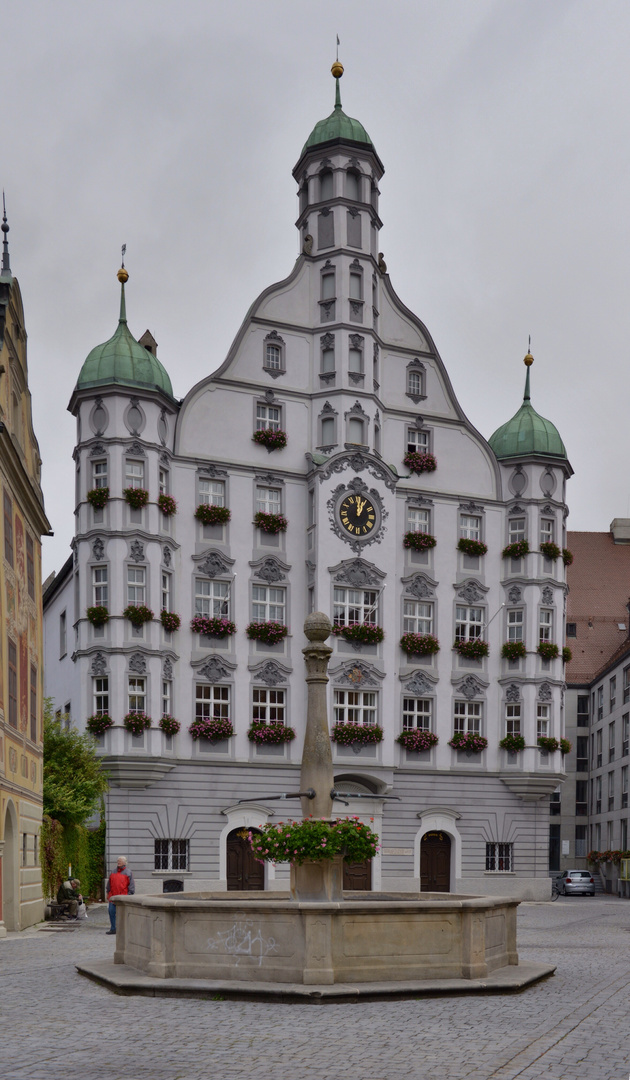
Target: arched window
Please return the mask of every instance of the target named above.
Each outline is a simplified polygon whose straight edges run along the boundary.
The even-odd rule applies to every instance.
[[[360,175],[354,170],[349,170],[346,174],[346,182],[345,189],[347,198],[352,200],[359,201],[360,197]]]
[[[333,175],[332,171],[327,169],[320,173],[320,201],[326,201],[333,198]]]

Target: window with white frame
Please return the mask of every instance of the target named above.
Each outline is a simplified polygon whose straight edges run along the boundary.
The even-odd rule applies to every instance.
[[[335,625],[343,626],[366,623],[378,623],[378,590],[369,590],[335,587],[333,595],[333,621]]]
[[[171,613],[172,595],[172,575],[166,571],[162,571],[161,576],[161,609]]]
[[[537,703],[537,738],[544,737],[549,737],[550,731],[550,704]]]
[[[200,478],[198,482],[199,496],[199,502],[203,505],[225,506],[225,483],[221,481],[204,479]]]
[[[622,717],[622,756],[628,756],[630,749],[630,714],[624,714]]]
[[[615,723],[613,722],[608,725],[608,730],[609,758],[609,762],[613,761],[615,757]]]
[[[354,690],[334,690],[334,705],[335,723],[344,724],[355,724],[367,726],[375,726],[377,722],[377,696],[376,692]]]
[[[144,462],[130,459],[127,459],[125,465],[125,488],[131,488],[140,489],[144,488]]]
[[[258,403],[256,407],[256,430],[267,430],[276,431],[281,429],[281,407],[279,406]]]
[[[284,689],[253,687],[253,710],[252,717],[254,722],[281,726],[285,726],[286,702],[286,693]]]
[[[430,530],[430,511],[427,509],[423,509],[412,507],[407,507],[407,521],[408,531],[419,533],[428,534]]]
[[[410,600],[405,599],[403,603],[403,625],[405,634],[409,632],[422,635],[431,634],[433,631],[433,604],[430,602]]]
[[[252,590],[252,621],[256,623],[274,621],[284,625],[286,620],[286,589],[282,587],[276,587],[253,585]]]
[[[216,684],[212,685],[206,683],[202,684],[198,683],[196,687],[195,706],[195,720],[206,720],[216,718],[229,719],[230,707],[230,687]]]
[[[459,523],[459,536],[463,539],[471,539],[477,541],[481,541],[481,516],[461,513]]]
[[[128,676],[128,712],[146,712],[146,677]]]
[[[414,398],[418,398],[424,396],[424,372],[419,368],[407,368],[407,394]]]
[[[539,642],[551,642],[553,633],[553,611],[548,609],[541,609],[539,615]]]
[[[507,736],[516,736],[521,735],[521,703],[506,703],[505,712],[505,732]]]
[[[486,842],[486,872],[513,872],[513,843],[504,843]]]
[[[276,488],[263,486],[257,486],[255,496],[256,512],[279,514],[281,510],[282,497],[280,488]]]
[[[278,344],[267,342],[265,346],[264,363],[265,369],[272,371],[274,370],[278,371],[282,370],[282,353],[281,346]]]
[[[555,526],[554,520],[549,518],[541,518],[540,525],[540,543],[550,543],[554,542]]]
[[[522,642],[524,635],[524,613],[523,609],[512,609],[508,611],[507,619],[508,641],[513,642]]]
[[[482,711],[482,703],[478,702],[462,701],[456,701],[454,704],[454,732],[475,735],[481,735]]]
[[[615,675],[609,679],[609,708],[611,713],[615,707],[616,703],[616,684],[617,680]]]
[[[596,732],[596,767],[601,767],[603,758],[602,757],[602,748],[603,738],[602,731],[601,729]]]
[[[428,698],[403,697],[403,730],[421,730],[430,731],[432,718],[432,700]]]
[[[599,721],[603,718],[604,710],[604,690],[603,686],[600,686],[597,691],[597,717]]]
[[[429,452],[430,446],[430,436],[428,431],[424,431],[409,427],[407,430],[407,452],[416,452],[425,453]]]
[[[218,617],[225,618],[229,617],[229,595],[230,587],[228,582],[195,578],[195,613],[209,617]]]
[[[94,714],[109,714],[109,680],[107,676],[93,678],[93,702]]]
[[[108,607],[108,568],[105,566],[92,567],[92,584],[93,602],[94,606],[99,606]]]
[[[158,490],[160,495],[167,495],[169,492],[169,471],[160,467],[158,474]]]
[[[106,459],[92,462],[92,485],[94,489],[103,488],[108,486],[108,464]]]
[[[187,871],[189,867],[189,839],[154,839],[154,870],[159,871]]]
[[[455,641],[467,641],[476,639],[480,637],[483,626],[483,607],[472,606],[456,605]]]
[[[363,296],[363,282],[361,273],[351,271],[349,277],[349,299],[362,300]]]
[[[508,520],[508,543],[510,544],[519,543],[525,539],[526,518],[522,517],[515,517]]]
[[[145,602],[146,588],[146,571],[144,567],[131,566],[127,566],[127,603],[130,605],[143,605]]]
[[[162,680],[162,716],[170,716],[172,712],[172,683],[168,680]]]

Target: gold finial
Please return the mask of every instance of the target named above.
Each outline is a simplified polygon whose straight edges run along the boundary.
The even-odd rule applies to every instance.
[[[343,75],[344,71],[343,65],[337,60],[333,64],[331,68],[331,72],[334,78],[339,78]]]
[[[129,277],[128,271],[122,265],[117,274],[117,278],[122,284],[126,283]]]
[[[534,363],[534,359],[531,353],[531,335],[529,335],[528,344],[528,352],[524,358],[524,363],[528,368]]]

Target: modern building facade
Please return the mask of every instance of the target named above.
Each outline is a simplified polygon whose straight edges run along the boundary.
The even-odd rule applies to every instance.
[[[115,722],[99,739],[112,781],[106,805],[109,859],[124,851],[141,890],[160,891],[170,877],[190,888],[284,888],[288,870],[249,863],[243,829],[300,813],[298,800],[279,804],[272,796],[297,791],[306,702],[302,625],[309,611],[324,610],[335,624],[329,686],[330,723],[383,729],[382,741],[332,742],[340,812],[373,819],[382,847],[372,867],[354,868],[348,886],[493,892],[535,898],[548,896],[548,799],[563,777],[561,755],[540,753],[537,735],[563,735],[564,672],[561,659],[541,657],[536,646],[563,642],[566,586],[563,561],[541,553],[539,542],[565,543],[566,483],[572,471],[558,431],[531,407],[529,365],[522,408],[488,442],[472,427],[458,401],[428,328],[398,299],[379,248],[381,161],[364,127],[341,110],[338,65],[335,110],[309,136],[293,172],[298,189],[300,253],[287,279],[268,287],[252,305],[223,364],[177,401],[148,331],[138,342],[127,329],[124,268],[119,326],[110,341],[93,349],[81,369],[69,406],[76,419],[76,526],[71,557],[45,597],[47,693],[82,726],[89,716],[107,713]],[[231,722],[235,734],[225,739],[192,738],[190,724],[213,718]],[[251,726],[295,728],[294,741],[252,741]],[[124,728],[123,716],[140,709],[153,716],[152,727],[137,736]],[[418,752],[396,742],[404,731],[426,731],[437,737]],[[123,613],[130,604],[151,609],[157,617],[136,626]],[[523,734],[527,748],[510,754],[498,745],[505,734]],[[450,746],[454,734],[488,741],[481,751]],[[180,732],[170,736],[157,726],[163,714],[180,720]],[[523,642],[523,657],[503,659],[502,645]],[[109,620],[95,627],[87,609],[106,607]],[[161,624],[159,611],[177,613],[181,628]],[[417,652],[399,644],[412,633]]]
[[[2,490],[3,537],[0,564],[0,937],[33,924],[44,916],[39,858],[39,838],[42,816],[42,781],[43,626],[41,568],[41,536],[51,531],[45,515],[40,479],[41,461],[33,429],[27,365],[27,341],[20,287],[10,268],[6,212],[2,220],[3,250],[0,272],[0,486]]]

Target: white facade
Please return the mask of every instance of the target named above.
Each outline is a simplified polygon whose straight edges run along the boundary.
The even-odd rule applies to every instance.
[[[552,520],[557,544],[564,538],[566,463],[537,456],[502,464],[464,415],[427,328],[398,300],[378,252],[378,189],[382,166],[371,144],[337,139],[305,150],[297,166],[303,251],[287,279],[266,289],[253,304],[222,367],[190,390],[181,406],[160,390],[118,385],[76,388],[70,406],[77,418],[75,559],[46,594],[46,690],[59,708],[70,700],[73,722],[79,727],[102,705],[105,686],[114,727],[100,740],[112,780],[107,806],[109,861],[124,850],[141,890],[158,891],[169,871],[155,869],[156,840],[183,841],[184,888],[227,888],[226,840],[235,829],[299,813],[299,799],[281,805],[265,797],[297,790],[306,705],[302,625],[310,609],[376,622],[384,631],[383,643],[358,646],[336,636],[330,667],[330,721],[356,707],[384,729],[383,742],[357,748],[332,744],[337,783],[369,797],[338,809],[374,819],[383,845],[372,874],[372,888],[419,889],[422,836],[429,831],[450,839],[450,890],[493,892],[535,898],[549,895],[547,860],[549,795],[562,779],[560,754],[543,755],[535,745],[542,716],[549,736],[563,736],[564,673],[561,659],[544,661],[535,652],[541,632],[562,646],[566,587],[562,560],[546,560],[537,547]],[[246,736],[255,710],[279,692],[297,739],[281,746],[256,747]],[[204,693],[227,710],[236,734],[224,742],[194,741],[187,731]],[[212,604],[212,590],[218,610],[226,597],[238,633],[224,639],[202,638],[188,629],[196,610]],[[403,727],[403,714],[427,719],[440,742],[420,755],[395,743]],[[290,628],[286,640],[272,647],[248,640],[244,628],[264,611]],[[462,620],[490,646],[489,658],[468,662],[451,648]],[[374,512],[372,531],[346,531],[340,505],[357,493]],[[411,627],[438,636],[441,650],[434,656],[410,657],[399,646],[401,634]],[[137,739],[124,730],[121,719],[142,687],[153,728]],[[455,716],[489,740],[486,751],[471,755],[450,748]],[[208,497],[230,507],[230,524],[203,526],[193,513]],[[500,552],[512,537],[509,522],[521,521],[532,552],[520,560],[503,559]],[[251,439],[257,426],[277,423],[287,435],[287,447],[269,452]],[[510,756],[497,745],[507,731],[508,704],[529,748]],[[156,618],[138,631],[121,615],[131,596],[151,607]],[[414,475],[402,463],[409,446],[435,455],[436,471]],[[252,523],[260,507],[286,515],[287,531],[268,535]],[[135,476],[150,495],[146,508],[132,511],[121,494]],[[403,546],[404,533],[420,529],[437,538],[434,549],[418,553]],[[529,649],[525,659],[501,660],[501,645],[519,633]],[[94,510],[85,497],[106,475],[111,496],[104,510]],[[85,617],[87,608],[101,601],[109,608],[110,622],[96,630]],[[484,557],[457,551],[459,537],[475,535],[489,547]],[[181,617],[181,630],[167,634],[156,617],[164,603]],[[156,726],[164,709],[181,720],[181,732],[170,740]],[[167,519],[156,505],[160,488],[176,497],[177,514]],[[269,869],[266,887],[286,887],[286,868]],[[65,611],[69,647],[61,659],[60,618]],[[254,806],[238,806],[238,798],[258,798]]]

